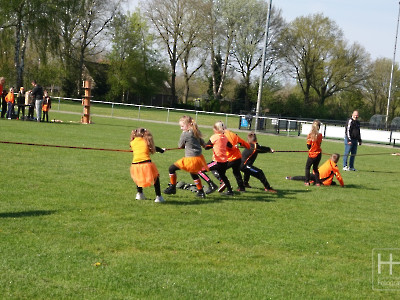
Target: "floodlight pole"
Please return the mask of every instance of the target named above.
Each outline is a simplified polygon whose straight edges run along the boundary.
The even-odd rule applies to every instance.
[[[400,1],[399,3],[399,10],[397,22],[396,33],[395,41],[393,58],[392,63],[391,69],[390,80],[388,95],[387,108],[386,115],[386,119],[385,123],[386,125],[386,129],[389,129],[388,119],[389,115],[389,109],[391,98],[392,85],[393,81],[393,76],[395,61],[396,52],[397,42],[398,32],[400,16]]]
[[[269,3],[268,13],[266,23],[264,39],[264,46],[263,50],[261,66],[261,70],[259,82],[259,86],[258,93],[256,111],[255,130],[253,131],[257,132],[258,126],[259,115],[261,99],[262,95],[263,88],[263,84],[264,76],[266,55],[267,49],[268,37],[269,33],[270,19],[272,4],[272,0],[270,0]]]

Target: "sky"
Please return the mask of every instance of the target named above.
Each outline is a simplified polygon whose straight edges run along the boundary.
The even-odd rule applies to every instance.
[[[391,0],[271,0],[274,7],[281,9],[283,18],[289,22],[300,16],[307,16],[311,14],[320,13],[334,21],[343,32],[345,37],[351,45],[355,41],[365,47],[366,51],[370,54],[372,59],[385,58],[393,59],[395,48],[396,33],[399,11],[399,1]],[[126,6],[128,10],[133,11],[138,7],[139,0],[127,0],[128,2]],[[400,55],[399,42],[400,38],[399,36],[396,48],[396,61],[399,61]]]

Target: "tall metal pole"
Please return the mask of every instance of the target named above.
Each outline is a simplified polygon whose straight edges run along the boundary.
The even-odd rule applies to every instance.
[[[387,108],[386,115],[386,119],[385,123],[386,125],[386,129],[390,128],[388,124],[389,110],[391,98],[392,85],[393,81],[393,76],[395,61],[396,52],[397,44],[398,30],[399,26],[400,14],[400,1],[399,3],[399,10],[397,22],[396,33],[395,41],[393,58],[392,63],[391,69],[390,80],[388,95]]]
[[[258,96],[257,99],[256,113],[255,128],[255,132],[257,132],[258,126],[258,122],[260,107],[261,100],[263,88],[264,73],[265,69],[265,64],[267,48],[268,39],[269,31],[270,19],[272,4],[272,0],[270,0],[269,3],[268,13],[267,18],[265,30],[264,41],[263,56],[262,54],[261,70],[259,82]]]

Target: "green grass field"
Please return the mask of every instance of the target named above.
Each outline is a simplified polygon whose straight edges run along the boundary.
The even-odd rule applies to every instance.
[[[269,181],[279,194],[266,194],[257,180],[251,179],[252,189],[232,197],[224,197],[215,193],[198,200],[192,192],[179,190],[176,195],[163,195],[167,203],[154,203],[154,188],[144,189],[148,200],[135,201],[136,188],[129,175],[132,153],[16,145],[0,143],[1,170],[0,203],[0,299],[400,299],[400,290],[378,291],[372,288],[374,265],[372,261],[373,248],[399,248],[400,213],[398,180],[400,157],[391,155],[397,148],[362,145],[356,160],[357,172],[342,172],[346,187],[305,187],[302,182],[284,180],[287,175],[303,175],[307,153],[276,153],[259,155],[255,165],[264,170]],[[76,122],[81,116],[50,112],[50,118],[62,119],[65,123],[39,123],[0,119],[1,141],[8,141],[69,146],[117,149],[128,149],[130,130],[143,126],[152,131],[158,147],[175,148],[181,132],[178,125],[124,119],[93,117],[94,124],[83,125]],[[304,137],[296,138],[271,135],[259,135],[259,143],[277,150],[306,150]],[[168,166],[183,155],[182,149],[152,155],[161,175],[162,189],[168,185]],[[325,153],[343,152],[343,142],[323,141],[322,148]],[[392,280],[400,282],[400,266],[394,265]],[[191,182],[189,174],[178,171],[178,180]],[[201,128],[206,139],[211,135],[211,128]],[[247,132],[239,132],[233,123],[231,128],[244,138]],[[232,173],[227,171],[232,184],[236,186]],[[211,160],[211,152],[205,151],[206,160]],[[399,261],[400,257],[396,251],[392,260]],[[390,266],[383,266],[383,273],[387,274]]]

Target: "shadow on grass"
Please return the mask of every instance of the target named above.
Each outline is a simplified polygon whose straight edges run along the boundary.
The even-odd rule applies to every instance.
[[[0,213],[0,218],[17,218],[30,217],[34,217],[46,215],[50,215],[56,212],[57,211],[51,210],[32,210],[34,211],[30,211],[12,212]]]

